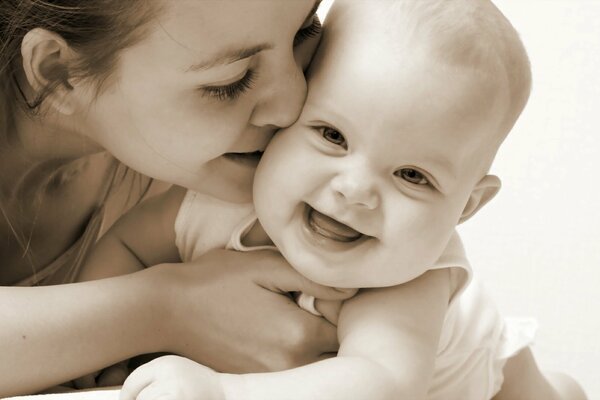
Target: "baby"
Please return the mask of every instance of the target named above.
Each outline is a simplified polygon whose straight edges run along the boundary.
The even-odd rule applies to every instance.
[[[477,213],[500,189],[500,180],[488,172],[497,150],[527,102],[531,76],[526,54],[514,29],[496,8],[487,0],[418,0],[412,1],[338,1],[329,13],[326,33],[310,68],[308,97],[302,114],[293,126],[277,133],[262,156],[255,175],[254,204],[225,202],[207,195],[176,188],[135,208],[100,241],[81,278],[98,278],[96,266],[105,266],[107,254],[111,254],[116,274],[130,272],[159,262],[195,259],[211,249],[228,246],[238,250],[277,250],[306,278],[323,285],[360,291],[341,305],[299,296],[305,310],[323,314],[337,326],[340,345],[338,356],[324,355],[321,361],[291,370],[241,375],[221,373],[178,356],[161,357],[137,369],[123,385],[122,399],[317,399],[489,399],[504,392],[524,398],[547,399],[566,398],[539,373],[527,349],[528,339],[518,342],[475,281],[454,228]],[[505,372],[509,378],[499,393]],[[529,362],[512,362],[517,357]]]

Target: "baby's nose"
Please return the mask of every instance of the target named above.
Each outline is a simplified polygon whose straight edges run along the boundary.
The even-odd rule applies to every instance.
[[[348,205],[358,206],[358,207],[372,210],[378,207],[380,202],[380,197],[376,190],[374,183],[363,173],[348,172],[338,175],[332,179],[331,184],[332,188],[338,197],[342,198]]]

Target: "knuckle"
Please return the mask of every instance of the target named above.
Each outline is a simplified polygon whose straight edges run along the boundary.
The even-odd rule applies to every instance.
[[[286,346],[289,351],[293,352],[297,352],[299,348],[304,348],[309,342],[310,337],[305,323],[302,325],[296,326],[290,330],[286,338]]]
[[[319,334],[321,324],[319,324],[320,320],[315,317],[307,319],[301,324],[295,325],[289,332],[286,338],[286,345],[288,353],[295,358],[300,358],[308,351],[312,350],[317,340],[316,340]]]

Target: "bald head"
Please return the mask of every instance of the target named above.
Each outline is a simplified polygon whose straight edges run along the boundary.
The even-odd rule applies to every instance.
[[[381,51],[395,51],[400,58],[423,56],[430,58],[439,65],[458,70],[470,75],[479,87],[478,101],[488,101],[493,106],[493,97],[504,96],[508,98],[508,105],[504,118],[499,125],[497,133],[492,140],[497,148],[507,135],[525,106],[530,93],[531,75],[528,57],[516,30],[491,1],[485,0],[337,0],[328,18],[333,18],[328,28],[350,30],[359,41],[361,29],[376,29],[387,38],[381,41],[373,40],[371,46],[377,47],[379,43],[394,43]]]

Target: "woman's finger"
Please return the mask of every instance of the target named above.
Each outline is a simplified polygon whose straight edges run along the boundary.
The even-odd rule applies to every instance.
[[[337,352],[328,352],[320,355],[316,360],[316,361],[320,361],[336,357],[337,356]]]
[[[122,385],[126,379],[129,373],[129,369],[126,362],[121,362],[104,369],[97,379],[97,383],[98,387],[106,387]]]
[[[320,353],[337,352],[339,348],[339,343],[337,333],[337,327],[332,324],[323,318],[315,317],[311,315],[308,315],[311,319],[315,325],[316,334],[313,336],[316,341],[316,347],[320,352]]]
[[[265,257],[265,264],[268,264],[268,273],[263,276],[255,276],[255,282],[270,290],[282,292],[289,292],[300,291],[320,299],[337,300],[343,300],[352,297],[357,291],[353,289],[339,289],[321,285],[310,280],[303,276],[292,268],[282,257],[271,257]]]
[[[77,389],[87,389],[94,388],[97,386],[96,379],[97,375],[98,377],[99,372],[94,372],[96,373],[89,374],[82,377],[78,378],[73,381],[74,385]]]

